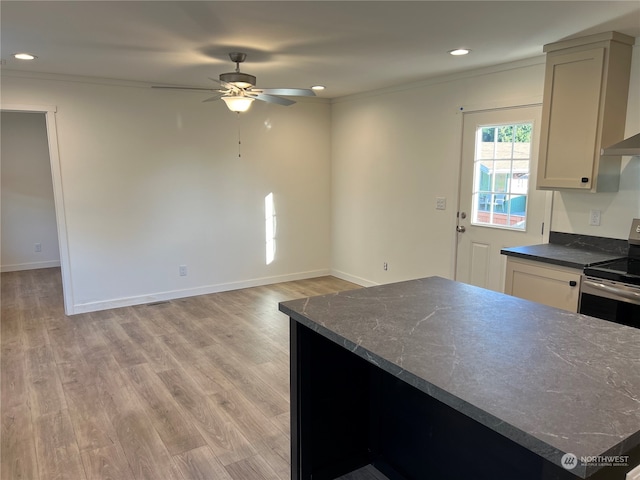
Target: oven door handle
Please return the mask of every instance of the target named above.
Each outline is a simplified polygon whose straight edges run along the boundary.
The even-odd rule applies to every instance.
[[[615,296],[624,298],[633,303],[640,303],[640,292],[636,292],[623,287],[615,287],[609,286],[599,282],[595,282],[589,279],[583,280],[583,284],[593,289],[608,293]]]

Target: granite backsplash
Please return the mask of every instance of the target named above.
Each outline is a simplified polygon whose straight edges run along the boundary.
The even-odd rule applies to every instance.
[[[627,240],[576,234],[550,231],[549,243],[578,248],[582,248],[599,251],[611,254],[624,256],[628,255],[629,245]]]

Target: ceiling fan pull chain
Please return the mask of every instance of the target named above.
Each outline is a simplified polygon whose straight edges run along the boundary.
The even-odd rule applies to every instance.
[[[241,158],[241,145],[240,126],[240,112],[236,112],[237,116],[238,138],[238,158]]]

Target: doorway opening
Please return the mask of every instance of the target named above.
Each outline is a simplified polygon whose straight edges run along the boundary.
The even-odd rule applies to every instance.
[[[73,301],[70,274],[68,244],[66,232],[66,221],[61,177],[55,112],[56,108],[52,106],[18,105],[0,105],[0,110],[2,114],[14,112],[19,113],[26,113],[43,114],[46,126],[46,141],[48,148],[49,163],[51,171],[51,180],[53,191],[53,199],[55,214],[55,229],[57,233],[57,239],[59,255],[59,263],[61,271],[63,296],[65,314],[69,315],[73,314]],[[32,247],[36,250],[44,247],[36,242]]]

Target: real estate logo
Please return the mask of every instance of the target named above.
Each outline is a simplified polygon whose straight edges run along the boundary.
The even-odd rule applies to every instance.
[[[571,453],[567,453],[562,456],[561,460],[561,464],[564,469],[570,470],[574,469],[577,465],[577,456]]]
[[[629,467],[629,455],[603,455],[581,456],[579,460],[576,455],[571,453],[567,453],[562,456],[560,463],[562,467],[567,470],[571,470],[577,467],[579,461],[581,465],[588,467],[594,466],[597,467]]]

